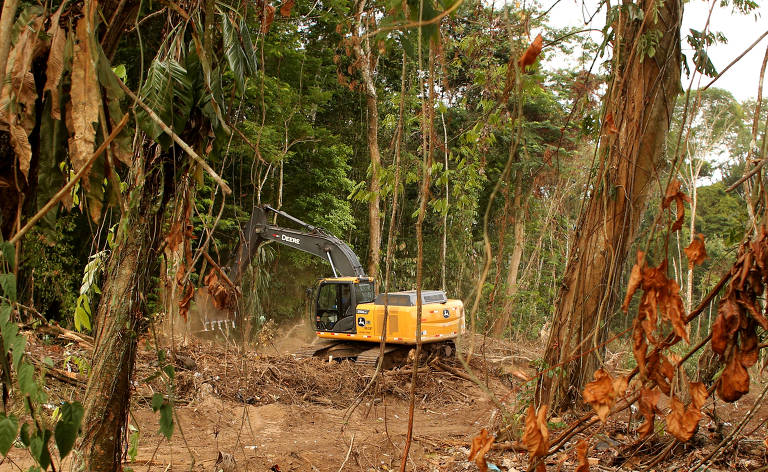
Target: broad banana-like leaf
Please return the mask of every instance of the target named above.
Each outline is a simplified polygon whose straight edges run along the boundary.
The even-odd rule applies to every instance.
[[[162,60],[156,58],[150,66],[147,77],[141,91],[142,100],[176,133],[180,133],[186,125],[193,103],[193,96],[192,85],[187,75],[187,70],[175,60],[169,58]],[[171,143],[171,138],[164,133],[160,127],[141,109],[137,114],[138,126],[166,149]]]

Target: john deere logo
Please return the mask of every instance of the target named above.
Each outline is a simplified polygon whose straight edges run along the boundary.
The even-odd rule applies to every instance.
[[[449,311],[448,309],[444,309],[443,312],[443,317],[447,319],[450,316]]]
[[[299,238],[292,237],[284,234],[282,235],[281,236],[281,240],[284,241],[296,244],[300,244],[300,242]]]
[[[357,325],[363,327],[366,325],[366,321],[364,317],[359,317],[357,320]]]

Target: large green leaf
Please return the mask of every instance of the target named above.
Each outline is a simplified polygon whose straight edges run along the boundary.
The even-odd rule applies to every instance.
[[[160,413],[160,432],[168,439],[170,439],[173,433],[174,427],[172,405],[164,399],[162,394],[156,393],[152,396],[151,404],[153,411]]]
[[[2,252],[2,257],[7,263],[11,267],[13,267],[15,259],[15,246],[9,242],[5,241],[0,241],[0,252]]]
[[[8,274],[0,274],[0,289],[4,296],[12,301],[16,301],[16,278],[14,274],[6,273]]]
[[[84,413],[83,405],[78,402],[69,403],[65,402],[61,407],[61,418],[57,423],[54,432],[55,441],[61,458],[66,457],[72,449],[79,432],[81,423]]]
[[[146,105],[154,111],[162,121],[176,133],[180,133],[186,125],[193,103],[192,85],[187,75],[187,70],[180,64],[174,60],[170,59],[161,60],[156,58],[152,63],[141,91],[141,96]],[[150,118],[144,110],[140,109],[137,113],[137,121],[143,131],[166,148],[171,145],[171,138],[165,134],[158,124]]]
[[[227,60],[229,67],[232,72],[237,89],[240,94],[244,93],[245,83],[248,73],[248,60],[241,44],[236,26],[227,14],[222,14],[222,29],[224,48],[224,54]]]
[[[30,439],[30,453],[43,470],[46,470],[51,463],[51,457],[48,445],[51,435],[51,430],[46,430],[42,431],[38,431],[36,435]]]
[[[18,420],[13,416],[5,416],[5,414],[0,413],[0,453],[3,457],[8,453],[16,437],[18,429]]]

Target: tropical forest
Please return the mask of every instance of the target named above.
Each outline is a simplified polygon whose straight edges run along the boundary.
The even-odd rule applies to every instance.
[[[0,21],[0,472],[246,472],[444,472],[768,471],[768,113],[768,6],[758,0],[1,0]]]

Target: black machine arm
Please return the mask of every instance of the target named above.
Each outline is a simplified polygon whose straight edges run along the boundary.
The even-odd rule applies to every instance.
[[[335,276],[350,276],[365,277],[365,272],[357,256],[347,244],[320,228],[308,224],[282,211],[275,209],[268,205],[261,207],[255,206],[250,220],[241,237],[241,241],[236,250],[234,260],[230,263],[229,278],[236,284],[240,284],[243,273],[249,265],[261,244],[268,241],[275,241],[282,244],[319,257],[328,262],[331,266]],[[303,227],[306,231],[291,229],[269,224],[267,220],[267,211],[280,215]]]

